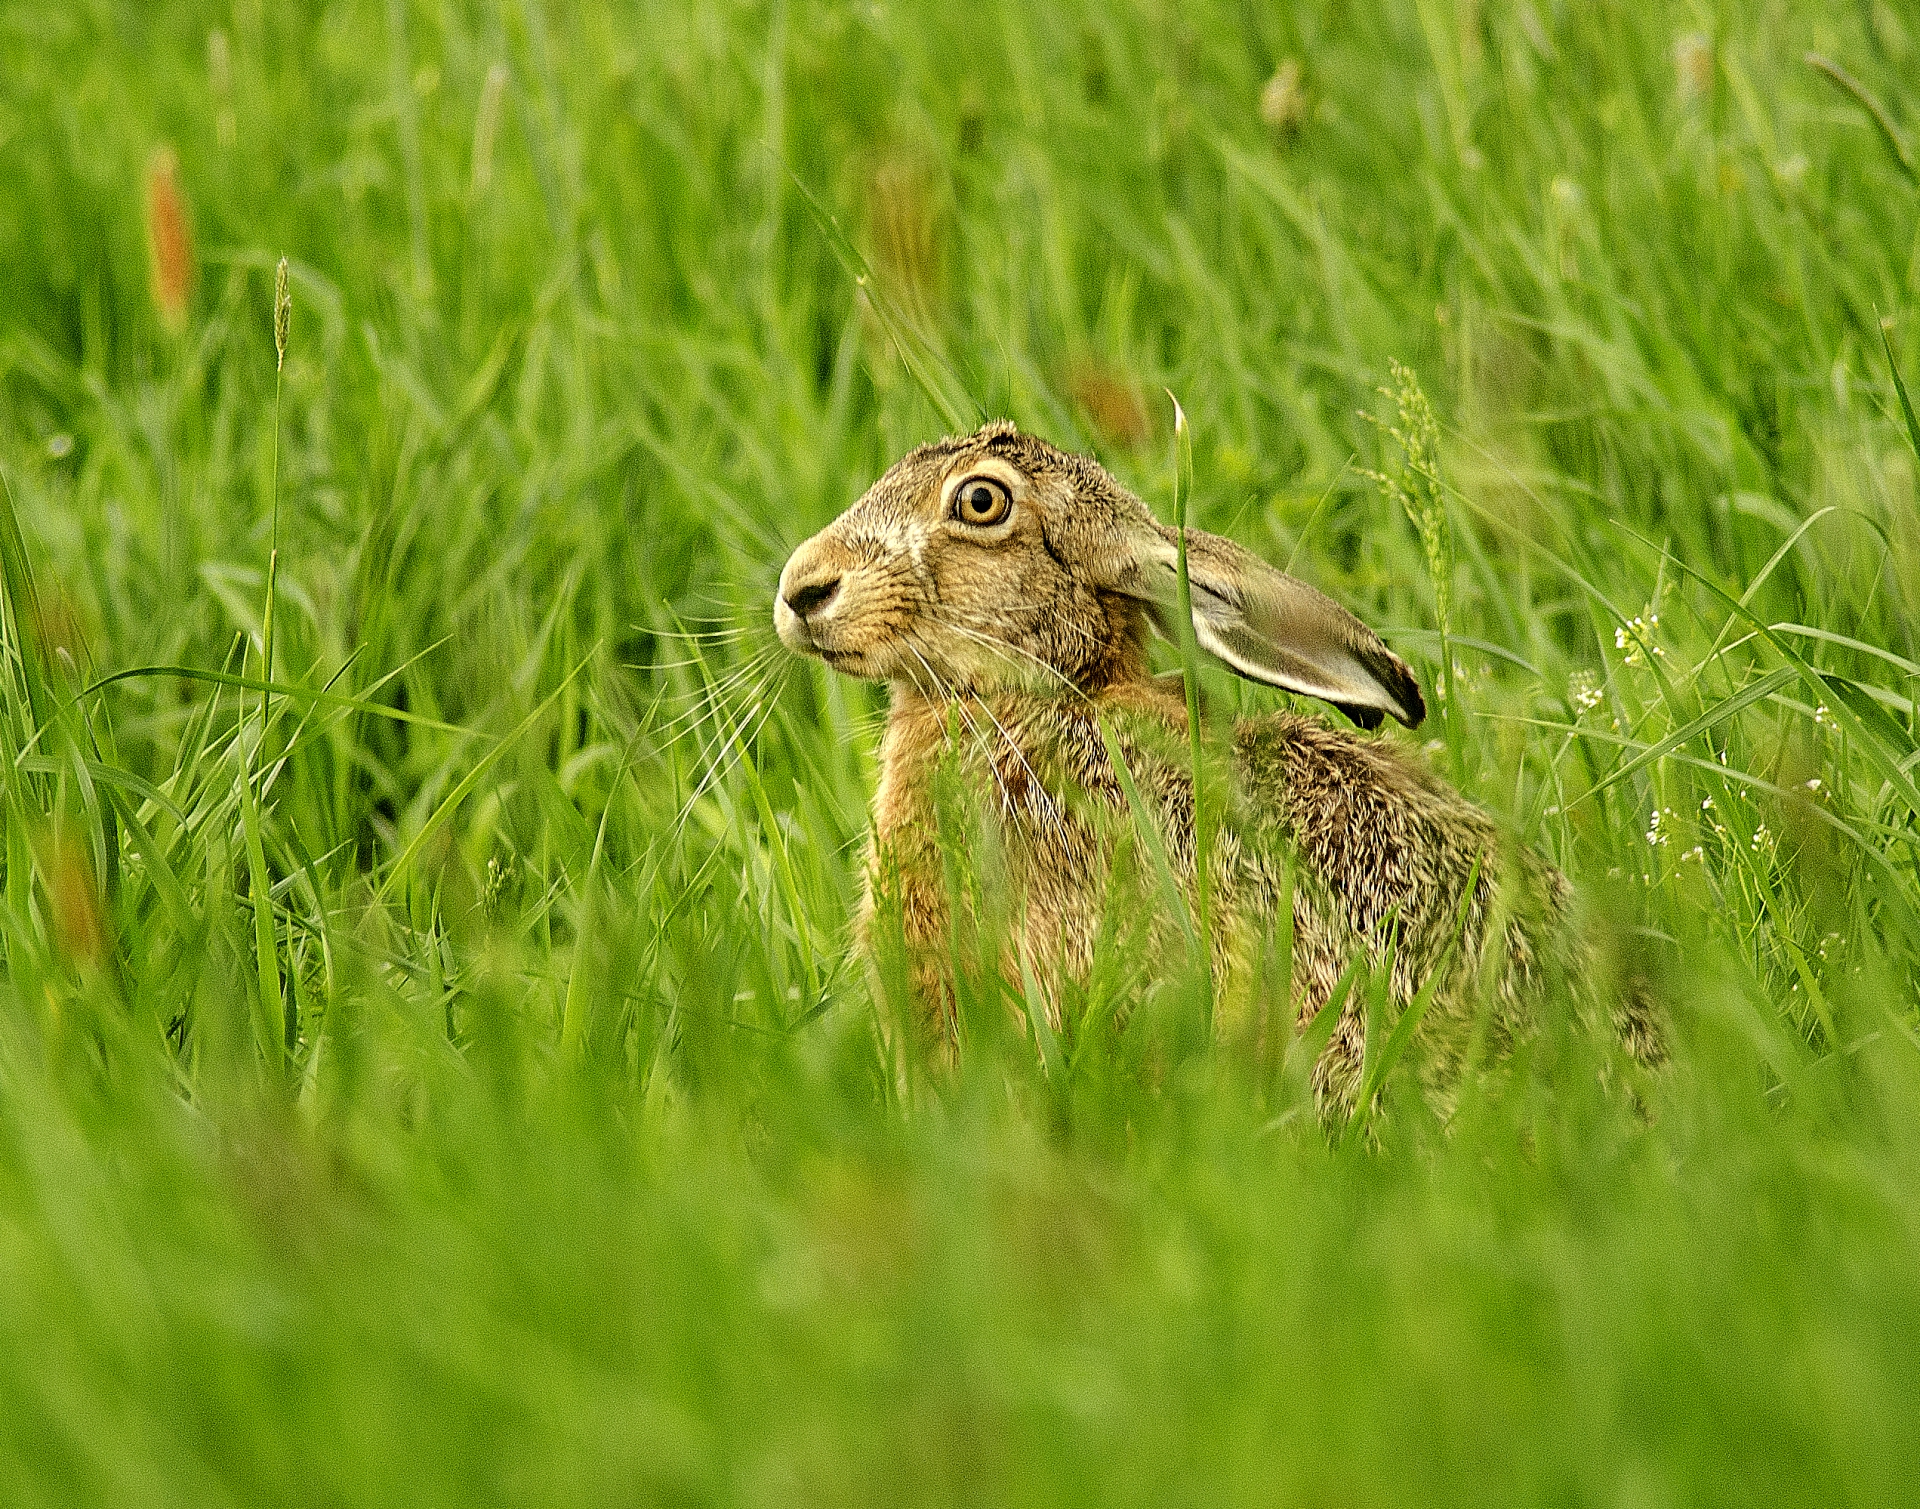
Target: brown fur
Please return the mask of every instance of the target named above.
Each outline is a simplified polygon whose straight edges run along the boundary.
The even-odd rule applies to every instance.
[[[1017,991],[1026,969],[1057,1003],[1062,979],[1084,980],[1104,928],[1145,917],[1141,948],[1177,947],[1136,856],[1130,881],[1116,866],[1133,844],[1131,815],[1101,728],[1111,728],[1181,887],[1194,890],[1193,797],[1181,694],[1149,675],[1146,647],[1152,596],[1142,579],[1170,534],[1100,467],[1001,424],[912,451],[838,520],[798,549],[783,574],[776,619],[785,642],[847,672],[890,680],[894,699],[883,744],[861,928],[867,938],[879,903],[896,908],[926,1031],[950,1051],[953,1041],[949,880],[958,857],[940,829],[941,770],[984,801],[1010,925],[1004,972]],[[1222,999],[1250,1008],[1251,959],[1272,931],[1289,863],[1293,869],[1292,1011],[1304,1023],[1325,1005],[1357,950],[1382,966],[1391,948],[1390,1000],[1402,1009],[1443,966],[1421,1033],[1437,1083],[1457,1067],[1478,1023],[1493,1042],[1523,1027],[1543,948],[1567,897],[1564,879],[1529,853],[1505,855],[1491,820],[1381,740],[1358,737],[1290,712],[1241,721],[1217,759],[1224,808],[1208,866],[1214,905],[1213,964]],[[1372,706],[1421,710],[1410,672],[1340,609],[1305,601],[1298,643],[1354,649],[1387,689]],[[1335,1105],[1352,1101],[1364,1056],[1364,990],[1352,992],[1316,1069],[1316,1088]],[[987,530],[962,522],[950,504],[955,484],[985,476],[1009,489],[1011,516]],[[1194,531],[1230,590],[1244,553]]]

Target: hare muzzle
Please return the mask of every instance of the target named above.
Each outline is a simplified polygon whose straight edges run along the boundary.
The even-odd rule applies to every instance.
[[[833,621],[845,602],[846,564],[820,535],[799,546],[784,568],[775,594],[774,617],[777,635],[790,650],[833,658],[836,648],[833,642]]]

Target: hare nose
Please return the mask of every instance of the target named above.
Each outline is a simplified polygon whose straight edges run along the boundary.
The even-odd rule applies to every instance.
[[[831,577],[797,584],[789,588],[784,595],[784,599],[790,609],[803,620],[816,611],[825,607],[837,593],[841,584],[841,577],[837,574]]]

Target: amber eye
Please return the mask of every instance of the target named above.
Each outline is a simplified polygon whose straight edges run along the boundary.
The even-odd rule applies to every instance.
[[[1011,510],[1012,500],[1007,487],[995,478],[976,476],[964,480],[954,492],[953,516],[960,521],[973,526],[993,526],[1005,520]]]

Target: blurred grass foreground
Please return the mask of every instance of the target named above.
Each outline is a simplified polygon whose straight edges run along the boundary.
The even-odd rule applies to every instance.
[[[1920,373],[1920,13],[1894,1],[1671,8],[1508,0],[1289,5],[513,5],[25,2],[0,19],[0,1499],[7,1504],[1833,1504],[1910,1502],[1920,1477],[1920,431],[1895,376]],[[1415,663],[1437,703],[1422,756],[1574,877],[1605,976],[1643,980],[1669,1024],[1670,1062],[1648,1073],[1555,1011],[1438,1126],[1402,1062],[1363,1129],[1321,1123],[1298,1050],[1268,1073],[1166,1026],[1152,960],[1113,958],[1050,1054],[986,1012],[951,1082],[929,1083],[848,943],[883,692],[781,655],[767,613],[783,557],[952,412],[1001,414],[1104,461],[1164,513],[1175,486],[1165,388],[1192,421],[1195,517],[1340,595]],[[1219,675],[1215,716],[1280,700]]]

